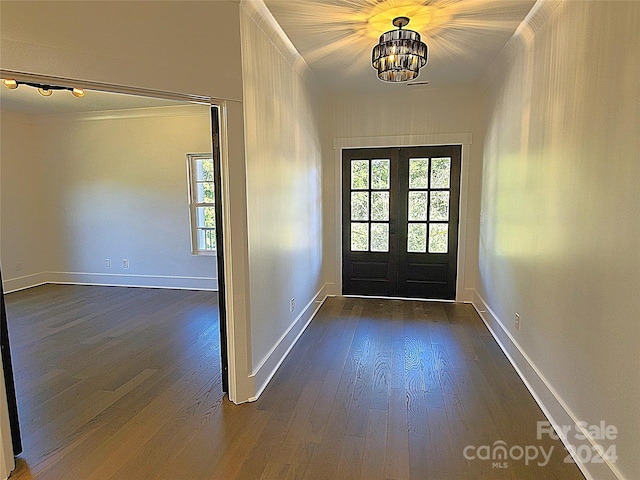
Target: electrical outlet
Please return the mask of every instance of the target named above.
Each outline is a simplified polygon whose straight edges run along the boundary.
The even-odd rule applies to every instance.
[[[105,259],[105,267],[107,268],[111,268],[111,260],[109,259]]]
[[[22,269],[22,264],[20,262],[16,262],[15,267],[16,271],[21,271]]]
[[[515,327],[517,331],[520,331],[520,317],[519,313],[515,313]]]
[[[293,296],[290,300],[290,312],[294,312],[295,308],[295,299]]]
[[[122,262],[122,268],[127,269],[129,268],[129,260],[127,259],[123,259]]]

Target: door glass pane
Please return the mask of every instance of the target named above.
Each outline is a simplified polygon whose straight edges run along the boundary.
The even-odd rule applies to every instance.
[[[371,220],[378,221],[389,221],[389,192],[371,192]]]
[[[451,158],[447,157],[443,158],[432,158],[431,175],[431,188],[450,188],[450,178],[451,162]]]
[[[371,223],[371,251],[382,252],[389,252],[389,223]]]
[[[351,251],[368,251],[369,236],[369,232],[368,223],[351,223]]]
[[[426,253],[426,224],[422,223],[412,223],[408,225],[408,240],[407,251],[415,253]]]
[[[369,220],[369,192],[351,192],[351,220]]]
[[[409,192],[408,213],[408,220],[413,221],[427,220],[427,192],[417,191],[419,192]]]
[[[390,161],[389,159],[377,159],[371,161],[371,189],[389,189]]]
[[[450,191],[431,191],[430,194],[430,210],[429,219],[432,221],[447,221],[449,218],[449,199]]]
[[[351,160],[351,189],[367,189],[369,186],[369,160]]]
[[[428,188],[428,180],[429,158],[411,158],[409,161],[409,189],[420,188]]]
[[[448,253],[448,224],[437,223],[433,223],[429,225],[429,253]]]

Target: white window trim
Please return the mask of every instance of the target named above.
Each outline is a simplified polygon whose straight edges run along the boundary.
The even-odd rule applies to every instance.
[[[190,153],[186,155],[188,180],[188,201],[189,199],[191,249],[192,255],[200,255],[209,256],[217,254],[217,249],[209,250],[200,250],[198,247],[197,230],[198,231],[196,211],[197,207],[213,207],[215,203],[199,202],[196,201],[197,196],[196,177],[193,166],[196,160],[204,159],[211,160],[213,157],[211,153]],[[213,188],[217,188],[216,184]]]

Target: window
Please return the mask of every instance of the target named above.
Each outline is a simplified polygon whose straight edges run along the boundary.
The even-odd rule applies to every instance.
[[[351,159],[351,251],[389,252],[390,171],[390,159],[372,159]]]
[[[189,194],[192,250],[192,254],[205,254],[215,252],[216,248],[215,205],[215,186],[214,181],[213,158],[211,154],[187,154],[187,165],[189,181]]]

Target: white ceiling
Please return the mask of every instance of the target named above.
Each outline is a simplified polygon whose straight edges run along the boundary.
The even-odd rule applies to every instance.
[[[69,91],[61,90],[53,92],[51,96],[45,97],[39,94],[36,88],[21,84],[17,89],[10,90],[0,85],[0,109],[31,115],[40,115],[102,111],[169,106],[182,104],[179,102],[146,97],[86,90],[83,98],[77,98]]]
[[[407,28],[418,31],[429,48],[429,62],[414,82],[429,82],[428,88],[469,84],[478,81],[533,6],[536,0],[265,0],[266,5],[291,41],[304,58],[320,83],[329,91],[387,91],[391,89],[406,88],[406,84],[396,84],[379,81],[371,64],[371,51],[381,33],[394,28],[391,22],[397,16],[408,16],[411,20]],[[54,91],[50,97],[42,97],[35,88],[24,85],[12,91],[0,86],[0,109],[35,115],[100,111],[175,105],[180,102],[137,96],[90,91],[82,98],[77,98],[67,91]]]
[[[535,0],[265,0],[267,7],[322,84],[331,91],[384,91],[391,88],[406,88],[404,84],[391,84],[380,81],[371,65],[371,50],[383,32],[394,29],[391,21],[398,16],[406,16],[412,19],[406,28],[417,31],[429,48],[429,61],[414,82],[428,81],[430,86],[437,87],[470,84],[478,81],[534,5]]]

